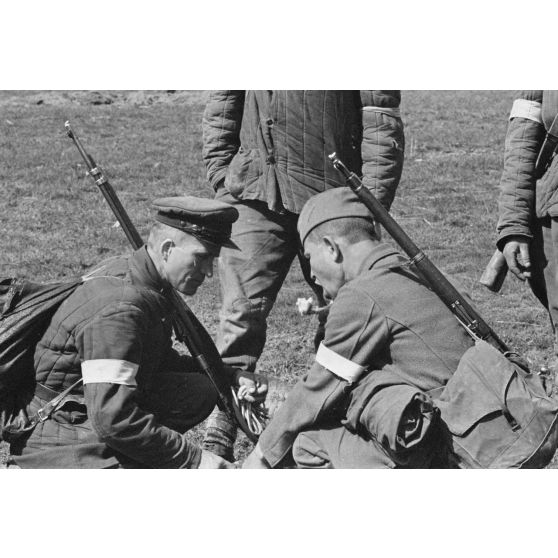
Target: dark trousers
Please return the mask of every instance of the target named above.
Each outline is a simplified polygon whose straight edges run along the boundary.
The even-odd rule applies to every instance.
[[[219,273],[222,296],[222,304],[217,342],[217,347],[226,364],[253,372],[265,346],[267,327],[267,318],[290,268],[300,249],[297,227],[298,215],[290,213],[280,214],[269,210],[264,202],[237,200],[225,191],[217,194],[219,200],[233,205],[239,211],[239,218],[233,225],[231,238],[241,250],[222,248],[219,262]],[[303,259],[303,275],[321,300],[321,290],[311,281],[308,267]]]
[[[82,398],[70,396],[61,408],[46,421],[38,424],[33,431],[12,445],[11,452],[17,464],[24,468],[90,468],[122,466],[127,467],[143,467],[128,458],[113,451],[100,441],[87,415],[87,409]],[[204,375],[196,373],[171,373],[160,374],[149,393],[138,392],[138,406],[147,412],[154,414],[159,423],[179,432],[184,433],[207,418],[216,404],[216,396],[210,380]],[[29,405],[28,414],[32,415],[48,401],[35,396]]]
[[[558,218],[547,217],[538,221],[531,247],[532,278],[529,282],[531,289],[535,295],[548,311],[554,335],[554,351],[558,356],[558,343],[556,338],[558,323]]]
[[[217,348],[226,364],[251,372],[255,371],[257,363],[263,351],[267,333],[267,319],[294,259],[300,254],[300,244],[297,229],[298,215],[290,213],[279,214],[270,210],[264,202],[238,200],[222,189],[215,198],[236,207],[240,216],[233,225],[231,237],[240,250],[222,248],[219,260],[219,273],[222,301],[217,339]],[[229,460],[233,459],[233,446],[236,435],[236,426],[230,423],[226,415],[216,409],[209,422],[203,447]],[[324,305],[322,291],[311,279],[309,266],[305,258],[299,258],[304,277],[314,291],[318,304]],[[317,345],[323,336],[325,316],[321,315],[315,341]]]

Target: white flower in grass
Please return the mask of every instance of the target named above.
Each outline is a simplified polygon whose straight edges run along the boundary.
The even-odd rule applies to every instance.
[[[308,298],[298,298],[296,302],[297,309],[301,316],[304,315],[308,315],[312,313],[313,307],[313,298],[312,297]]]

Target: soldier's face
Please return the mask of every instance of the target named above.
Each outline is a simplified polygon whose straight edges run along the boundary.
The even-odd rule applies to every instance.
[[[337,245],[326,237],[316,241],[307,239],[304,244],[305,257],[309,260],[312,276],[315,282],[323,288],[326,298],[332,300],[337,296],[339,289],[344,285],[344,272],[341,263],[342,259]]]
[[[177,290],[186,295],[193,295],[206,278],[213,276],[213,263],[214,259],[218,254],[200,241],[193,237],[187,236],[184,241],[172,241],[163,255],[164,274],[167,281]]]

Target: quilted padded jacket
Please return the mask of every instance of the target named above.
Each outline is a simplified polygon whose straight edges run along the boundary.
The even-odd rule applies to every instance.
[[[94,362],[105,365],[117,362],[135,363],[138,367],[134,382],[116,378],[77,386],[60,412],[62,418],[47,420],[34,430],[18,462],[23,467],[54,467],[95,468],[118,465],[121,455],[143,466],[158,468],[177,468],[197,466],[201,451],[179,433],[165,426],[151,413],[145,410],[141,404],[165,377],[166,372],[174,370],[198,370],[190,357],[179,355],[172,347],[172,310],[164,294],[165,286],[144,245],[131,256],[112,259],[102,265],[62,303],[55,313],[35,351],[36,382],[58,394],[81,377],[83,362]],[[37,407],[36,397],[31,406]]]
[[[207,177],[214,189],[225,188],[237,199],[265,201],[270,209],[279,212],[286,210],[298,214],[307,200],[313,195],[332,187],[344,185],[344,180],[328,161],[328,155],[335,151],[344,163],[353,171],[363,176],[364,183],[389,210],[402,173],[404,146],[403,124],[399,115],[400,91],[302,90],[218,90],[211,93],[203,117],[203,156],[207,170]]]
[[[535,174],[535,166],[545,135],[558,111],[558,91],[529,90],[518,92],[512,108],[505,143],[504,168],[500,183],[498,238],[498,247],[502,249],[506,238],[513,235],[519,235],[533,239],[532,225],[535,218],[558,217],[558,157],[554,157],[550,166],[542,178],[537,181]]]

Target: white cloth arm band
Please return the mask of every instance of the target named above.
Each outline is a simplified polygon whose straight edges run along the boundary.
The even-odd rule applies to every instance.
[[[542,123],[542,105],[540,102],[523,99],[516,99],[513,104],[510,115],[510,120],[517,117],[525,118],[534,121],[538,123]]]
[[[135,379],[138,369],[138,365],[124,360],[108,359],[96,359],[94,360],[84,361],[81,365],[83,380],[83,384],[102,383],[108,383],[132,386],[138,386]]]
[[[337,376],[350,383],[357,381],[365,370],[366,368],[349,360],[336,353],[321,343],[315,357],[316,362]]]

